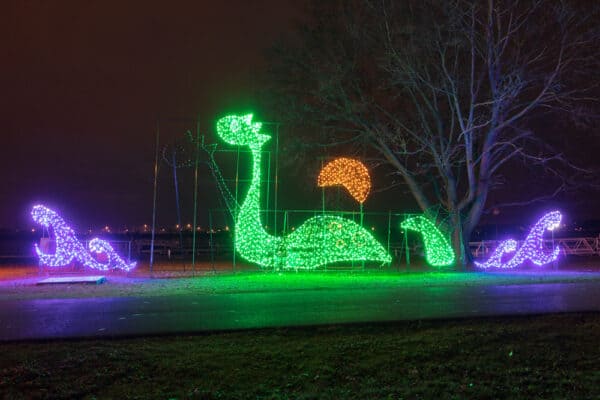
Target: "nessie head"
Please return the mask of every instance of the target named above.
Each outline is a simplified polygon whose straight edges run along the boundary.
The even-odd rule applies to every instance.
[[[265,142],[270,139],[270,135],[261,134],[262,123],[258,122],[252,122],[253,114],[246,114],[248,115],[240,116],[234,115],[223,117],[217,121],[217,133],[226,142],[233,145],[245,145],[249,146],[258,144],[261,145]]]

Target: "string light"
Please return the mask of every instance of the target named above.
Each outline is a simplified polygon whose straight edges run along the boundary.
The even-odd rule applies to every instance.
[[[318,186],[321,187],[340,185],[346,188],[351,195],[361,204],[365,201],[369,193],[371,186],[371,182],[368,170],[364,164],[357,160],[348,158],[338,158],[325,165],[320,172],[318,178]]]
[[[381,244],[364,228],[350,220],[335,216],[320,215],[309,219],[286,237],[278,237],[269,235],[262,226],[260,214],[261,148],[271,136],[260,133],[261,124],[252,122],[252,114],[244,116],[228,116],[220,119],[217,123],[217,134],[229,144],[249,146],[253,156],[252,177],[249,190],[237,214],[235,229],[235,248],[244,259],[264,267],[304,269],[313,269],[323,265],[336,262],[367,261],[390,262],[391,258]]]
[[[476,266],[483,269],[494,268],[503,268],[507,269],[516,267],[528,260],[537,266],[541,266],[552,262],[556,260],[560,252],[560,247],[556,246],[552,251],[548,252],[544,247],[544,243],[543,236],[546,230],[551,231],[560,226],[562,215],[559,211],[553,211],[546,214],[532,227],[523,244],[516,252],[514,256],[504,263],[502,261],[503,256],[516,250],[517,246],[517,242],[511,239],[501,242],[487,261],[483,263],[475,262]]]
[[[436,226],[429,220],[423,216],[410,217],[401,223],[401,228],[418,232],[422,234],[424,244],[426,261],[429,265],[439,267],[452,265],[455,261],[455,255],[448,241]]]
[[[188,137],[191,142],[196,144],[197,146],[205,151],[208,157],[206,161],[216,182],[217,187],[221,194],[227,208],[233,220],[235,220],[235,213],[239,206],[235,197],[231,192],[226,184],[224,179],[214,157],[214,154],[217,148],[217,144],[207,145],[204,144],[204,139],[200,142],[191,136],[191,134],[188,130]]]
[[[97,238],[93,238],[88,245],[89,250],[97,254],[106,254],[107,258],[107,262],[102,264],[100,269],[120,269],[128,271],[135,267],[136,263],[127,264],[114,250],[112,246],[107,241]]]
[[[517,242],[513,239],[509,239],[503,241],[498,245],[493,253],[490,257],[485,263],[481,263],[475,262],[476,266],[483,268],[488,268],[493,267],[498,268],[502,267],[502,259],[505,254],[511,253],[515,251],[517,246]]]
[[[77,239],[73,230],[56,212],[42,205],[35,205],[31,210],[32,219],[37,223],[49,229],[51,228],[55,239],[56,249],[53,254],[46,254],[35,243],[35,250],[39,258],[41,264],[52,267],[58,267],[67,265],[75,259],[86,267],[99,270],[120,269],[128,271],[135,267],[136,263],[127,264],[114,250],[108,242],[97,238],[92,239],[89,243],[89,250],[86,249],[81,242]],[[91,252],[98,254],[106,254],[108,262],[104,263],[99,262],[92,256]]]

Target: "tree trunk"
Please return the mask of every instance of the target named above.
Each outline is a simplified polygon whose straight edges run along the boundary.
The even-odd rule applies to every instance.
[[[471,236],[473,229],[468,225],[471,225],[467,223],[463,224],[462,237],[462,243],[464,251],[464,266],[468,269],[472,264],[473,259],[469,244]]]
[[[453,227],[452,236],[452,247],[454,251],[456,259],[456,269],[461,270],[465,269],[467,262],[465,247],[465,243],[463,227],[463,222],[459,210],[456,209],[451,212],[452,229]]]

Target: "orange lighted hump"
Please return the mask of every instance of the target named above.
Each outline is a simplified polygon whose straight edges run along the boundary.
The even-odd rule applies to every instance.
[[[365,201],[370,191],[371,183],[368,170],[364,164],[357,160],[346,158],[338,158],[326,164],[319,173],[318,180],[318,186],[322,187],[340,185],[346,188],[351,195],[361,204]]]

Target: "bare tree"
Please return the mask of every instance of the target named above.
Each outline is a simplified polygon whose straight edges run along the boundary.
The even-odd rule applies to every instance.
[[[586,109],[597,110],[597,99],[593,95],[598,83],[598,6],[592,5],[585,10],[570,8],[579,2],[541,1],[418,0],[414,1],[352,1],[313,7],[311,22],[301,29],[295,40],[276,46],[272,55],[271,92],[280,112],[290,120],[310,122],[320,126],[321,141],[330,144],[351,144],[359,148],[368,148],[375,158],[393,168],[394,173],[408,188],[423,211],[427,213],[440,203],[448,214],[447,227],[463,264],[468,261],[468,240],[484,211],[489,193],[502,182],[500,171],[505,164],[518,160],[536,166],[559,180],[545,195],[552,196],[567,188],[575,179],[566,180],[561,173],[569,163],[563,156],[546,145],[543,132],[533,132],[526,123],[528,118],[546,113],[570,112],[575,105],[585,103]]]

